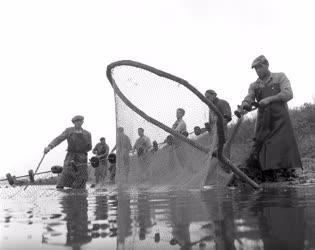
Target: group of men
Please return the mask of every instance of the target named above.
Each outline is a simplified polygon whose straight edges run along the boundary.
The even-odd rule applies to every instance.
[[[268,176],[277,174],[279,172],[286,172],[289,176],[293,169],[302,167],[301,161],[289,114],[287,103],[293,96],[289,80],[284,73],[272,73],[269,69],[269,62],[262,54],[253,61],[252,66],[258,75],[258,79],[249,86],[248,93],[242,102],[241,107],[243,109],[249,111],[254,102],[258,102],[258,110],[251,156],[258,163],[260,172],[268,179]],[[57,188],[69,187],[76,188],[84,188],[88,179],[87,162],[87,154],[92,148],[91,133],[81,128],[84,120],[83,116],[75,116],[72,120],[74,127],[67,128],[62,134],[57,137],[44,149],[44,153],[47,153],[67,138],[68,144],[67,154],[65,158],[63,171],[58,180]],[[138,156],[145,155],[152,145],[150,139],[144,135],[144,128],[138,128],[139,137],[132,148],[129,136],[124,133],[124,128],[120,127],[118,129],[116,146],[111,150],[113,151],[117,148],[120,153],[128,175],[130,158],[129,153],[137,151]],[[224,131],[227,132],[227,124],[232,120],[231,109],[228,102],[218,98],[215,90],[206,90],[205,97],[212,102],[221,113],[224,119]],[[106,164],[106,158],[109,152],[109,148],[105,141],[105,138],[101,138],[101,141],[95,147],[92,152],[100,157],[101,165]],[[183,119],[185,112],[183,108],[178,108],[176,114],[177,121],[173,124],[172,129],[183,134],[187,134],[186,124]],[[106,167],[104,168],[96,169],[96,181],[98,182],[106,173]],[[210,124],[212,115],[210,110]]]

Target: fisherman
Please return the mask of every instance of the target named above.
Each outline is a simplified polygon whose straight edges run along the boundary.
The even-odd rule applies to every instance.
[[[113,150],[117,149],[118,164],[124,163],[123,164],[123,166],[118,166],[123,168],[125,172],[126,179],[128,179],[129,171],[130,158],[129,154],[132,148],[131,144],[130,139],[124,132],[124,128],[122,127],[118,127],[117,134],[117,142],[115,146],[112,151],[115,151]]]
[[[151,175],[149,165],[150,167],[150,154],[146,154],[148,153],[150,148],[151,148],[151,142],[149,138],[145,135],[144,134],[144,129],[140,127],[139,129],[138,127],[138,133],[139,137],[136,141],[134,145],[132,150],[137,152],[138,158],[138,165],[140,172],[140,178],[143,180],[147,179],[149,174],[150,175]]]
[[[96,184],[100,182],[98,181],[104,181],[104,180],[107,175],[107,158],[109,151],[109,147],[106,143],[106,141],[104,137],[102,137],[101,136],[99,144],[98,142],[92,151],[93,153],[94,154],[98,156],[100,162],[98,167],[95,168],[95,180]]]
[[[139,129],[138,127],[138,133],[139,137],[136,141],[132,149],[134,151],[136,151],[138,156],[141,156],[146,154],[149,150],[151,146],[151,142],[149,138],[145,135],[144,134],[144,129],[140,127]]]
[[[61,189],[65,187],[69,187],[77,189],[85,188],[88,177],[88,169],[87,167],[88,153],[92,148],[91,133],[81,128],[84,121],[84,117],[80,115],[72,117],[72,121],[75,127],[66,128],[64,132],[55,138],[44,150],[45,154],[65,140],[67,140],[68,144],[67,153],[64,161],[64,165],[63,170],[58,180],[57,184],[57,188]]]
[[[212,102],[219,111],[223,117],[223,123],[224,133],[225,143],[228,131],[228,126],[227,128],[228,123],[232,120],[231,115],[231,108],[229,104],[226,100],[218,98],[217,94],[214,90],[210,89],[205,92],[205,96],[208,100]],[[208,129],[212,129],[211,128],[216,120],[214,119],[216,116],[212,110],[210,108],[209,113],[209,125]],[[224,155],[228,158],[230,158],[231,145],[230,143],[224,145],[224,152],[223,150]],[[223,164],[221,164],[224,169],[228,172],[230,172],[230,170]],[[207,125],[208,123],[204,124]]]
[[[184,122],[183,117],[185,114],[185,110],[182,108],[178,108],[176,111],[176,118],[177,118],[174,124],[172,125],[172,129],[181,134],[185,136],[188,136],[188,134],[185,121]],[[168,135],[164,141],[164,143],[173,144],[174,142],[174,138],[172,135]]]
[[[177,120],[175,122],[172,127],[172,129],[182,134],[186,133],[187,132],[185,120],[184,122],[183,117],[185,114],[185,110],[182,108],[178,108],[176,112],[176,116]]]
[[[272,73],[269,69],[269,63],[265,56],[261,55],[254,60],[251,67],[254,68],[259,78],[249,86],[248,93],[241,105],[243,109],[250,110],[251,105],[256,99],[259,104],[257,119],[256,124],[254,142],[251,155],[251,158],[258,162],[260,171],[262,171],[263,181],[274,181],[280,176],[288,178],[292,177],[296,177],[294,173],[294,168],[302,168],[302,165],[288,109],[287,102],[293,98],[290,82],[284,73]]]
[[[225,135],[227,134],[227,124],[232,120],[231,115],[231,109],[229,104],[226,100],[220,99],[217,97],[217,93],[214,90],[210,89],[205,92],[205,97],[213,103],[223,116],[223,123],[224,127]],[[213,124],[213,113],[211,109],[209,112],[210,125],[212,122]]]

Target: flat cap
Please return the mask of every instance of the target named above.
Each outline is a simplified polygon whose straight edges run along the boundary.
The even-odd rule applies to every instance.
[[[77,115],[73,117],[71,121],[73,122],[81,120],[84,120],[84,117],[80,115]]]
[[[217,95],[217,94],[214,90],[210,89],[205,92],[206,93],[213,95]]]
[[[254,60],[251,66],[251,68],[253,68],[258,65],[261,64],[269,65],[269,62],[268,61],[264,55],[261,55],[256,58]]]

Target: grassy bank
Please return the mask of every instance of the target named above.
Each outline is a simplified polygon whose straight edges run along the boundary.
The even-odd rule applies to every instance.
[[[289,110],[294,130],[303,164],[303,168],[315,168],[315,104],[306,103],[301,106]],[[245,118],[236,136],[233,144],[231,153],[232,161],[238,164],[242,163],[248,156],[254,134],[255,118]],[[236,124],[232,124],[229,129],[229,132],[233,130]]]

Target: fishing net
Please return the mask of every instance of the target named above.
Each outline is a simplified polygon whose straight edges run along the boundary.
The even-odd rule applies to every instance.
[[[221,168],[217,159],[212,156],[218,145],[219,140],[217,126],[217,118],[215,112],[210,111],[206,103],[202,101],[203,95],[184,80],[146,65],[130,61],[121,61],[109,65],[107,69],[107,76],[114,89],[116,109],[117,149],[116,184],[139,185],[154,185],[162,187],[180,187],[199,188],[206,185],[219,184],[226,185],[232,175]],[[181,133],[173,126],[177,119],[176,113],[179,108],[185,111],[183,118],[186,124],[187,133]],[[143,137],[139,131],[140,127],[143,133],[147,138]],[[200,127],[202,134],[197,133]],[[203,129],[208,122],[207,129]]]
[[[46,170],[47,166],[43,169],[47,171],[34,172],[33,170],[25,171],[28,173],[20,176],[16,176],[12,173],[6,174],[6,178],[0,179],[0,199],[19,199],[20,197],[27,198],[27,197],[32,198],[37,197],[43,195],[48,195],[49,197],[53,197],[55,192],[57,183],[59,177],[60,179],[61,172],[55,173],[56,169],[59,169],[59,171],[63,171],[63,166],[51,166],[50,170]],[[94,174],[95,170],[89,163],[87,170],[89,178],[88,182],[92,183],[94,180]]]

